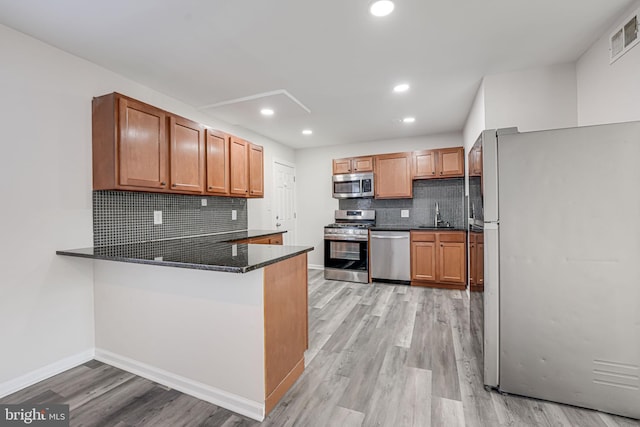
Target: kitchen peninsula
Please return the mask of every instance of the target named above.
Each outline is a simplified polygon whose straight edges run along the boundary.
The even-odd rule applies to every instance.
[[[246,231],[231,233],[62,251],[57,254],[94,259],[95,343],[96,359],[261,421],[304,371],[304,352],[308,345],[307,280],[307,254],[313,247],[233,243],[275,233],[267,231]]]

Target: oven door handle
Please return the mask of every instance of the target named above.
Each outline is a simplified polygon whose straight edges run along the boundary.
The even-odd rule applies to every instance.
[[[369,239],[366,236],[362,237],[353,237],[351,236],[347,237],[335,235],[324,236],[324,240],[334,241],[355,242],[365,242]]]
[[[409,239],[409,237],[407,236],[385,236],[371,235],[371,238],[374,239]]]

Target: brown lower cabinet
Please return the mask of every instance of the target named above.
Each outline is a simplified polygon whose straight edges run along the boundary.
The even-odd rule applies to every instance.
[[[482,292],[484,289],[484,237],[483,233],[473,232],[469,232],[469,279],[470,291],[475,291]]]
[[[265,236],[251,238],[234,241],[232,242],[234,243],[261,244],[278,245],[283,245],[283,234],[281,233]]]
[[[411,285],[416,286],[422,286],[455,289],[465,289],[466,285],[466,231],[411,231]]]

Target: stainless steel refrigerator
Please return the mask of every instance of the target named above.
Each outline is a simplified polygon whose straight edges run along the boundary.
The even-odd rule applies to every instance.
[[[484,383],[504,392],[574,405],[640,419],[640,122],[626,123],[522,133],[514,129],[483,132],[476,144],[481,144],[482,162],[481,186],[482,206],[473,208],[484,221],[484,298],[483,305]]]

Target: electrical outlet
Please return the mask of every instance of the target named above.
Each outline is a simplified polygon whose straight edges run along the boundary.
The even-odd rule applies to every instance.
[[[206,207],[207,205],[207,199],[203,198],[202,200],[201,198],[201,205],[202,207]]]
[[[162,216],[162,211],[154,211],[154,225],[160,225],[163,223]]]
[[[237,220],[237,210],[232,210],[231,213],[231,218],[233,221]]]
[[[409,210],[401,210],[401,217],[404,218],[409,218]]]

